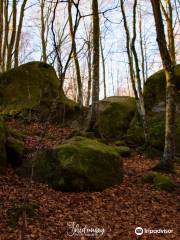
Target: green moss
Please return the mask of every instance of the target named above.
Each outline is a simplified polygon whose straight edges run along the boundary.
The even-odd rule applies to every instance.
[[[57,78],[56,74],[54,70],[51,66],[44,63],[36,62],[29,62],[31,63],[24,64],[5,73],[0,76],[0,97],[1,113],[7,113],[12,114],[17,112],[23,109],[36,107],[41,100],[41,99],[46,97],[51,99],[57,96],[58,92],[59,82]]]
[[[163,70],[160,71],[152,75],[146,82],[144,90],[144,96],[145,104],[146,108],[148,111],[152,109],[153,106],[160,102],[165,101],[165,96],[166,91],[165,90],[166,86],[165,75]],[[177,93],[180,89],[180,80],[179,82],[180,76],[180,65],[177,65],[175,69],[175,81]],[[177,99],[178,102],[178,98],[180,103],[180,97],[178,94]]]
[[[144,182],[150,183],[153,183],[153,181],[156,175],[155,173],[149,173],[145,175],[144,176],[143,178]]]
[[[161,153],[164,149],[165,133],[165,113],[163,112],[155,113],[152,112],[147,115],[147,119],[149,134],[151,146],[154,150],[161,151]],[[134,119],[129,130],[128,131],[128,138],[133,142],[138,145],[140,145],[144,144],[144,141],[143,130],[140,124],[137,119]],[[176,115],[176,123],[175,134],[176,154],[178,156],[180,156],[180,115],[178,112]]]
[[[169,191],[170,192],[174,190],[175,190],[176,186],[172,179],[170,177],[163,175],[156,175],[153,180],[153,182],[155,186],[156,187],[161,190]]]
[[[112,143],[115,145],[118,146],[126,146],[126,143],[122,140],[118,140]]]
[[[126,146],[120,146],[116,147],[117,150],[122,157],[128,157],[130,154],[130,148]]]
[[[55,121],[60,123],[64,122],[68,119],[73,115],[77,116],[78,110],[77,104],[73,101],[65,97],[63,91],[60,91],[59,88],[60,84],[55,71],[52,66],[41,62],[29,62],[31,63],[24,64],[7,72],[3,73],[0,77],[0,115],[9,116],[7,117],[15,116],[20,118],[24,120],[38,120],[45,121],[49,118],[49,121]]]
[[[75,137],[69,140],[64,144],[59,146],[58,148],[42,152],[37,157],[34,167],[34,173],[35,179],[48,183],[53,187],[59,189],[69,191],[99,190],[102,190],[106,188],[115,184],[119,184],[122,180],[122,161],[118,152],[116,148],[102,143],[96,140],[83,137]]]
[[[108,139],[118,139],[122,137],[127,130],[129,126],[129,124],[134,114],[135,110],[135,102],[134,98],[128,97],[110,97],[100,102],[100,114],[98,122],[98,130],[101,136]]]

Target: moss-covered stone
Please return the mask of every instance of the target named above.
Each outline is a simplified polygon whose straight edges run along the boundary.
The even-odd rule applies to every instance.
[[[130,148],[126,146],[117,146],[116,148],[119,153],[122,157],[128,157],[130,154]]]
[[[53,68],[49,65],[44,63],[38,62],[29,62],[31,63],[24,64],[5,73],[0,76],[0,97],[1,113],[8,113],[12,114],[21,110],[29,108],[30,109],[36,106],[44,99],[51,99],[55,98],[58,94],[59,81],[58,80],[55,72]]]
[[[169,176],[161,175],[156,175],[153,180],[154,186],[161,190],[169,191],[170,192],[174,190],[175,190],[176,186],[176,185],[173,181]]]
[[[157,174],[152,172],[153,173],[149,173],[145,175],[144,176],[143,178],[144,182],[151,183],[153,183],[153,181],[155,177]]]
[[[25,151],[25,146],[24,142],[17,138],[15,138],[12,136],[8,136],[6,144],[6,148],[7,158],[8,163],[10,163],[12,167],[16,167],[15,168],[21,165],[22,163]]]
[[[165,102],[165,98],[166,92],[165,87],[166,89],[166,84],[165,75],[163,70],[160,71],[152,75],[146,82],[144,90],[144,97],[146,109],[149,111],[155,106],[161,102]],[[175,79],[176,91],[179,92],[180,90],[180,65],[177,65],[175,69]],[[177,94],[177,102],[180,102],[180,94]]]
[[[49,120],[49,121],[53,120],[62,123],[66,121],[66,119],[77,113],[77,104],[71,100],[65,97],[63,91],[60,91],[59,88],[60,84],[55,71],[52,66],[45,63],[39,62],[29,62],[0,75],[0,115],[13,116],[17,116],[23,119],[38,120]]]
[[[4,174],[6,169],[7,162],[6,153],[5,145],[6,141],[6,131],[4,123],[2,119],[0,119],[0,174]]]
[[[147,119],[149,134],[150,139],[151,147],[158,150],[159,151],[163,151],[164,147],[165,135],[165,113],[163,112],[152,112],[147,115]],[[144,144],[144,139],[142,126],[140,124],[136,118],[131,125],[128,131],[128,138],[133,142],[138,145],[140,145]],[[177,114],[176,117],[175,140],[176,148],[176,156],[180,156],[180,114]]]
[[[122,161],[116,147],[106,145],[94,139],[90,139],[83,137],[78,136],[69,140],[64,144],[59,146],[54,149],[46,150],[41,152],[37,154],[37,158],[34,162],[34,179],[42,182],[47,183],[54,188],[67,191],[74,191],[97,190],[102,190],[106,188],[122,182],[122,178],[123,174],[122,169]],[[27,164],[23,169],[27,168]],[[21,172],[24,170],[21,168]]]
[[[100,114],[98,122],[98,130],[101,136],[107,139],[118,139],[122,137],[126,132],[129,126],[130,121],[131,121],[136,109],[135,102],[134,98],[128,97],[108,97],[100,102]]]

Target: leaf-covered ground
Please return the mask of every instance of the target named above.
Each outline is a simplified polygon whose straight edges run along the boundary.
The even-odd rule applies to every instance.
[[[59,239],[72,239],[67,234],[67,222],[72,222],[74,221],[82,226],[86,225],[104,228],[106,232],[102,239],[119,239],[125,240],[136,239],[134,232],[135,227],[140,226],[152,229],[164,228],[173,230],[173,234],[168,235],[144,235],[142,239],[178,239],[178,224],[180,219],[178,213],[178,190],[173,193],[169,193],[156,190],[149,184],[143,184],[142,177],[145,173],[152,165],[152,161],[144,158],[138,154],[124,161],[125,175],[123,184],[106,190],[101,193],[67,193],[57,192],[44,185],[33,183],[29,189],[29,182],[25,179],[19,178],[10,170],[7,177],[0,177],[0,240],[20,239],[23,223],[21,217],[15,230],[7,226],[8,220],[7,213],[8,209],[12,208],[15,204],[21,204],[23,201],[23,196],[28,193],[28,198],[30,203],[34,203],[38,206],[36,214],[33,218],[27,218],[27,234],[30,239],[46,239],[50,240]],[[76,238],[81,240],[81,237]]]
[[[134,153],[128,158],[124,159],[124,180],[121,185],[110,188],[102,192],[70,193],[58,192],[49,188],[43,184],[32,183],[27,179],[19,178],[10,168],[6,176],[0,177],[0,240],[33,239],[41,240],[96,239],[92,237],[90,238],[84,236],[70,237],[67,233],[68,227],[67,222],[76,222],[81,227],[96,227],[105,229],[105,233],[100,239],[126,240],[143,239],[173,239],[177,240],[180,239],[179,231],[180,215],[178,215],[180,197],[179,195],[180,191],[178,187],[175,192],[170,193],[157,190],[151,184],[143,182],[143,177],[158,161],[148,159],[138,153]],[[27,196],[28,205],[36,206],[34,213],[31,217],[27,214],[20,214],[16,227],[10,228],[12,213],[16,206],[23,206],[25,196]],[[133,230],[138,226],[149,229],[169,229],[173,230],[173,234],[144,234],[138,239]],[[54,129],[53,135],[55,139],[60,133],[65,132],[69,134],[73,131],[60,129]],[[172,176],[177,184],[179,179],[175,176]],[[46,138],[46,145],[53,143]],[[41,126],[35,126],[36,132]],[[27,130],[26,126],[22,127]]]

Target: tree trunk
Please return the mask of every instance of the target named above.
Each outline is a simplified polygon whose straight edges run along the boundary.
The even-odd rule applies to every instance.
[[[144,133],[145,141],[148,145],[148,135],[146,119],[146,115],[144,101],[143,97],[142,86],[140,74],[139,62],[135,46],[136,36],[136,14],[137,4],[137,0],[134,1],[133,12],[133,36],[131,45],[131,49],[134,57],[135,65],[136,76],[137,82],[137,86],[139,98],[139,105],[140,111],[139,111],[143,127]]]
[[[174,140],[175,130],[175,92],[174,71],[174,65],[169,51],[168,50],[167,44],[165,36],[164,28],[161,11],[160,6],[160,2],[155,0],[151,0],[155,22],[157,36],[157,40],[161,57],[166,78],[166,115],[165,136],[165,143],[163,159],[161,161],[161,168],[165,170],[172,170],[174,165],[174,156],[175,144]]]
[[[70,33],[72,44],[73,57],[75,65],[76,73],[77,82],[78,90],[78,103],[81,109],[83,106],[83,100],[82,85],[80,69],[76,47],[75,36],[73,28],[72,9],[71,11],[72,7],[72,4],[69,0],[68,5],[68,13],[69,21]]]
[[[87,61],[88,65],[88,83],[87,96],[86,105],[88,108],[90,101],[91,93],[92,77],[92,71],[91,56],[91,45],[90,38],[87,43],[88,45],[88,57]]]
[[[3,68],[2,65],[2,52],[3,38],[3,25],[4,27],[3,23],[3,19],[4,21],[3,16],[3,5],[4,1],[0,1],[0,71],[1,73]]]
[[[15,41],[16,33],[16,25],[17,9],[17,4],[16,0],[13,0],[13,16],[12,31],[10,42],[8,47],[7,58],[7,70],[11,69],[12,63],[12,58],[14,45]]]
[[[93,66],[92,79],[93,77],[92,96],[92,103],[90,120],[89,127],[89,131],[91,131],[95,130],[96,124],[98,119],[99,109],[99,40],[100,34],[99,21],[98,4],[98,0],[92,0],[93,24]]]
[[[176,65],[176,61],[175,46],[174,38],[173,27],[173,12],[171,2],[170,0],[166,0],[168,9],[168,12],[166,12],[166,11],[162,3],[161,2],[161,7],[166,20],[167,29],[168,41],[168,45],[169,53],[171,58],[171,62],[172,61],[174,65]]]
[[[14,57],[15,61],[14,65],[16,68],[19,64],[19,49],[21,34],[23,21],[25,8],[27,1],[28,0],[24,0],[21,7],[19,22],[18,27],[17,33],[15,46]]]
[[[130,34],[129,29],[127,24],[127,20],[124,7],[124,2],[125,1],[121,0],[121,9],[123,17],[124,26],[126,34],[126,46],[129,64],[130,77],[133,90],[136,102],[136,104],[137,110],[141,120],[144,132],[144,137],[147,144],[148,140],[147,127],[145,117],[144,101],[142,99],[142,91],[140,78],[139,73],[139,66],[136,52],[135,47],[136,33],[134,32],[136,29],[135,20],[136,22],[135,15],[135,9],[136,5],[134,6],[133,17],[133,33],[134,31],[133,37],[132,44],[130,48]],[[131,51],[131,50],[134,51],[135,60],[136,64],[136,72],[138,83],[138,90],[140,91],[137,91],[136,87],[135,78],[135,74],[133,61],[133,57]]]
[[[8,14],[9,10],[8,12],[9,4],[9,0],[6,0],[4,3],[4,23],[5,21],[4,25],[5,29],[4,30],[4,39],[3,43],[2,58],[2,63],[3,73],[6,69],[6,54],[8,47],[8,43],[9,27],[9,23],[8,18],[9,12]]]
[[[105,61],[103,49],[102,42],[102,38],[100,35],[100,40],[101,54],[102,63],[102,67],[103,73],[102,71],[103,76],[103,80],[104,90],[104,98],[106,98],[106,76],[105,65]]]
[[[42,54],[43,62],[47,62],[46,47],[45,32],[45,27],[44,12],[45,0],[41,0],[40,6],[41,10],[41,40],[42,50]]]

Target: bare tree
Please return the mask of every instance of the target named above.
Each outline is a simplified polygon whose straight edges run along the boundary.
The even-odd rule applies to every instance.
[[[69,22],[70,33],[72,44],[73,57],[75,65],[76,72],[76,76],[78,89],[78,103],[81,109],[83,106],[83,101],[82,82],[80,68],[78,57],[76,43],[74,35],[73,23],[72,14],[72,4],[69,0],[68,4],[68,8]]]
[[[0,1],[0,73],[2,70],[2,52],[3,38],[3,22],[4,18],[3,17],[3,13],[4,1]]]
[[[165,17],[166,21],[167,30],[168,40],[168,47],[172,62],[173,62],[175,66],[176,62],[175,45],[174,37],[173,26],[173,12],[171,2],[170,0],[166,0],[167,7],[167,11],[161,1],[161,5],[162,11]]]
[[[16,29],[17,13],[17,1],[15,0],[13,0],[13,6],[12,13],[13,17],[12,26],[12,32],[9,45],[8,44],[7,55],[7,70],[11,69],[12,63],[13,50],[15,42],[16,34]]]
[[[92,0],[92,7],[93,17],[92,15],[93,21],[93,69],[92,76],[93,80],[92,93],[92,103],[90,121],[89,126],[89,130],[94,130],[97,122],[99,110],[99,50],[100,52],[99,45],[100,34],[99,19],[98,4],[98,0]]]
[[[22,27],[24,15],[25,7],[28,0],[24,0],[22,4],[20,14],[18,27],[16,37],[15,48],[14,53],[14,57],[15,61],[14,66],[17,67],[19,63],[19,48],[21,36]]]
[[[40,0],[40,6],[41,22],[41,37],[42,53],[42,58],[44,62],[47,62],[46,45],[45,32],[45,19],[44,12],[45,4],[45,0]]]
[[[173,60],[171,57],[171,50],[168,50],[164,29],[164,23],[163,25],[162,15],[160,7],[160,1],[152,0],[151,1],[155,22],[157,36],[157,40],[161,57],[166,78],[166,115],[165,136],[165,140],[164,155],[161,161],[160,165],[162,169],[167,170],[172,170],[173,168],[174,157],[175,145],[174,137],[175,135],[175,92],[174,71],[174,65]]]
[[[121,0],[121,9],[123,17],[124,26],[126,34],[126,46],[129,64],[130,77],[134,94],[136,102],[137,110],[139,114],[142,124],[144,132],[144,135],[146,143],[148,143],[148,137],[146,119],[145,111],[144,102],[142,91],[140,74],[139,63],[135,46],[136,36],[136,12],[137,2],[136,0],[134,1],[133,12],[133,37],[131,42],[129,27],[128,29],[127,18],[125,12],[124,6],[124,2],[125,1]],[[137,79],[137,88],[136,85],[135,76]],[[135,69],[134,66],[134,61],[135,63]],[[133,57],[134,55],[134,59],[133,61]]]

